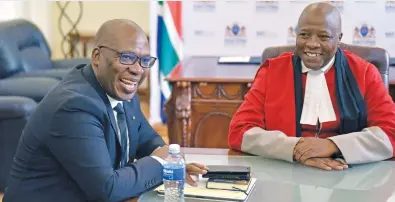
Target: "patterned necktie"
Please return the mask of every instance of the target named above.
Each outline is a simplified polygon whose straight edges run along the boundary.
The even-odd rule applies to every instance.
[[[121,159],[121,163],[120,167],[124,167],[127,162],[127,128],[126,117],[124,112],[123,107],[121,103],[118,103],[114,109],[117,113],[117,121],[120,133],[120,139],[122,152]]]

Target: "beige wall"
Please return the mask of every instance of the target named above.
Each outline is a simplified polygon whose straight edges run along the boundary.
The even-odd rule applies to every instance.
[[[133,20],[137,23],[149,34],[149,1],[125,1],[119,2],[109,1],[105,2],[101,1],[96,2],[88,1],[83,1],[83,14],[80,22],[77,27],[80,33],[85,33],[94,34],[103,22],[116,18],[124,18]],[[63,54],[61,50],[61,45],[62,37],[59,31],[59,17],[61,12],[56,2],[52,2],[51,8],[52,22],[52,38],[51,43],[53,54],[53,58],[63,58]],[[74,1],[69,3],[68,7],[66,8],[66,12],[70,17],[71,19],[76,20],[79,13],[79,9],[78,2]],[[64,32],[68,32],[72,26],[63,17],[62,24]],[[68,46],[66,46],[65,50],[68,50]],[[65,2],[61,2],[61,4],[65,4]]]

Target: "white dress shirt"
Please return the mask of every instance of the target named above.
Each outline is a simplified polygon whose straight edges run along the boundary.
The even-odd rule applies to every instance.
[[[333,57],[330,62],[319,70],[313,70],[306,67],[302,61],[302,73],[307,73],[307,77],[305,91],[303,107],[300,124],[316,125],[318,120],[321,123],[325,122],[336,121],[336,116],[332,104],[331,99],[327,85],[326,81],[325,74],[333,65],[336,57]]]
[[[121,141],[121,139],[120,130],[117,121],[117,113],[114,109],[117,105],[119,102],[122,106],[123,105],[122,101],[120,101],[116,100],[108,95],[107,96],[110,102],[111,106],[113,110],[115,121],[116,121],[117,131],[118,140]],[[129,138],[128,129],[126,130],[127,142],[127,162],[129,162],[129,149],[130,145]],[[157,160],[157,161],[163,165],[164,165],[165,161],[159,157],[155,156],[150,156],[152,157]],[[126,117],[126,113],[125,111],[125,115]]]

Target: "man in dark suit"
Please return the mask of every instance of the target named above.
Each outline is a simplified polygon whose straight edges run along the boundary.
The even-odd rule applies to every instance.
[[[128,20],[117,19],[104,23],[95,37],[95,46],[92,52],[91,64],[77,66],[55,87],[45,97],[27,123],[19,143],[10,174],[10,180],[4,196],[3,202],[44,202],[113,201],[122,201],[139,195],[146,191],[154,188],[162,183],[162,172],[164,160],[168,154],[168,148],[162,139],[153,129],[142,114],[138,96],[136,95],[137,89],[147,75],[149,69],[157,59],[149,56],[149,43],[143,30],[136,24]],[[205,165],[195,164],[187,164],[187,170],[190,174],[207,173]],[[186,180],[192,180],[188,174]],[[194,184],[193,180],[188,182]]]

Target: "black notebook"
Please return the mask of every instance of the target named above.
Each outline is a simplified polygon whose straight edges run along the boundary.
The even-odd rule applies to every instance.
[[[246,166],[242,166],[214,165],[208,165],[208,172],[205,174],[201,176],[204,178],[217,179],[238,180],[250,180],[250,174],[251,170],[250,167]]]

